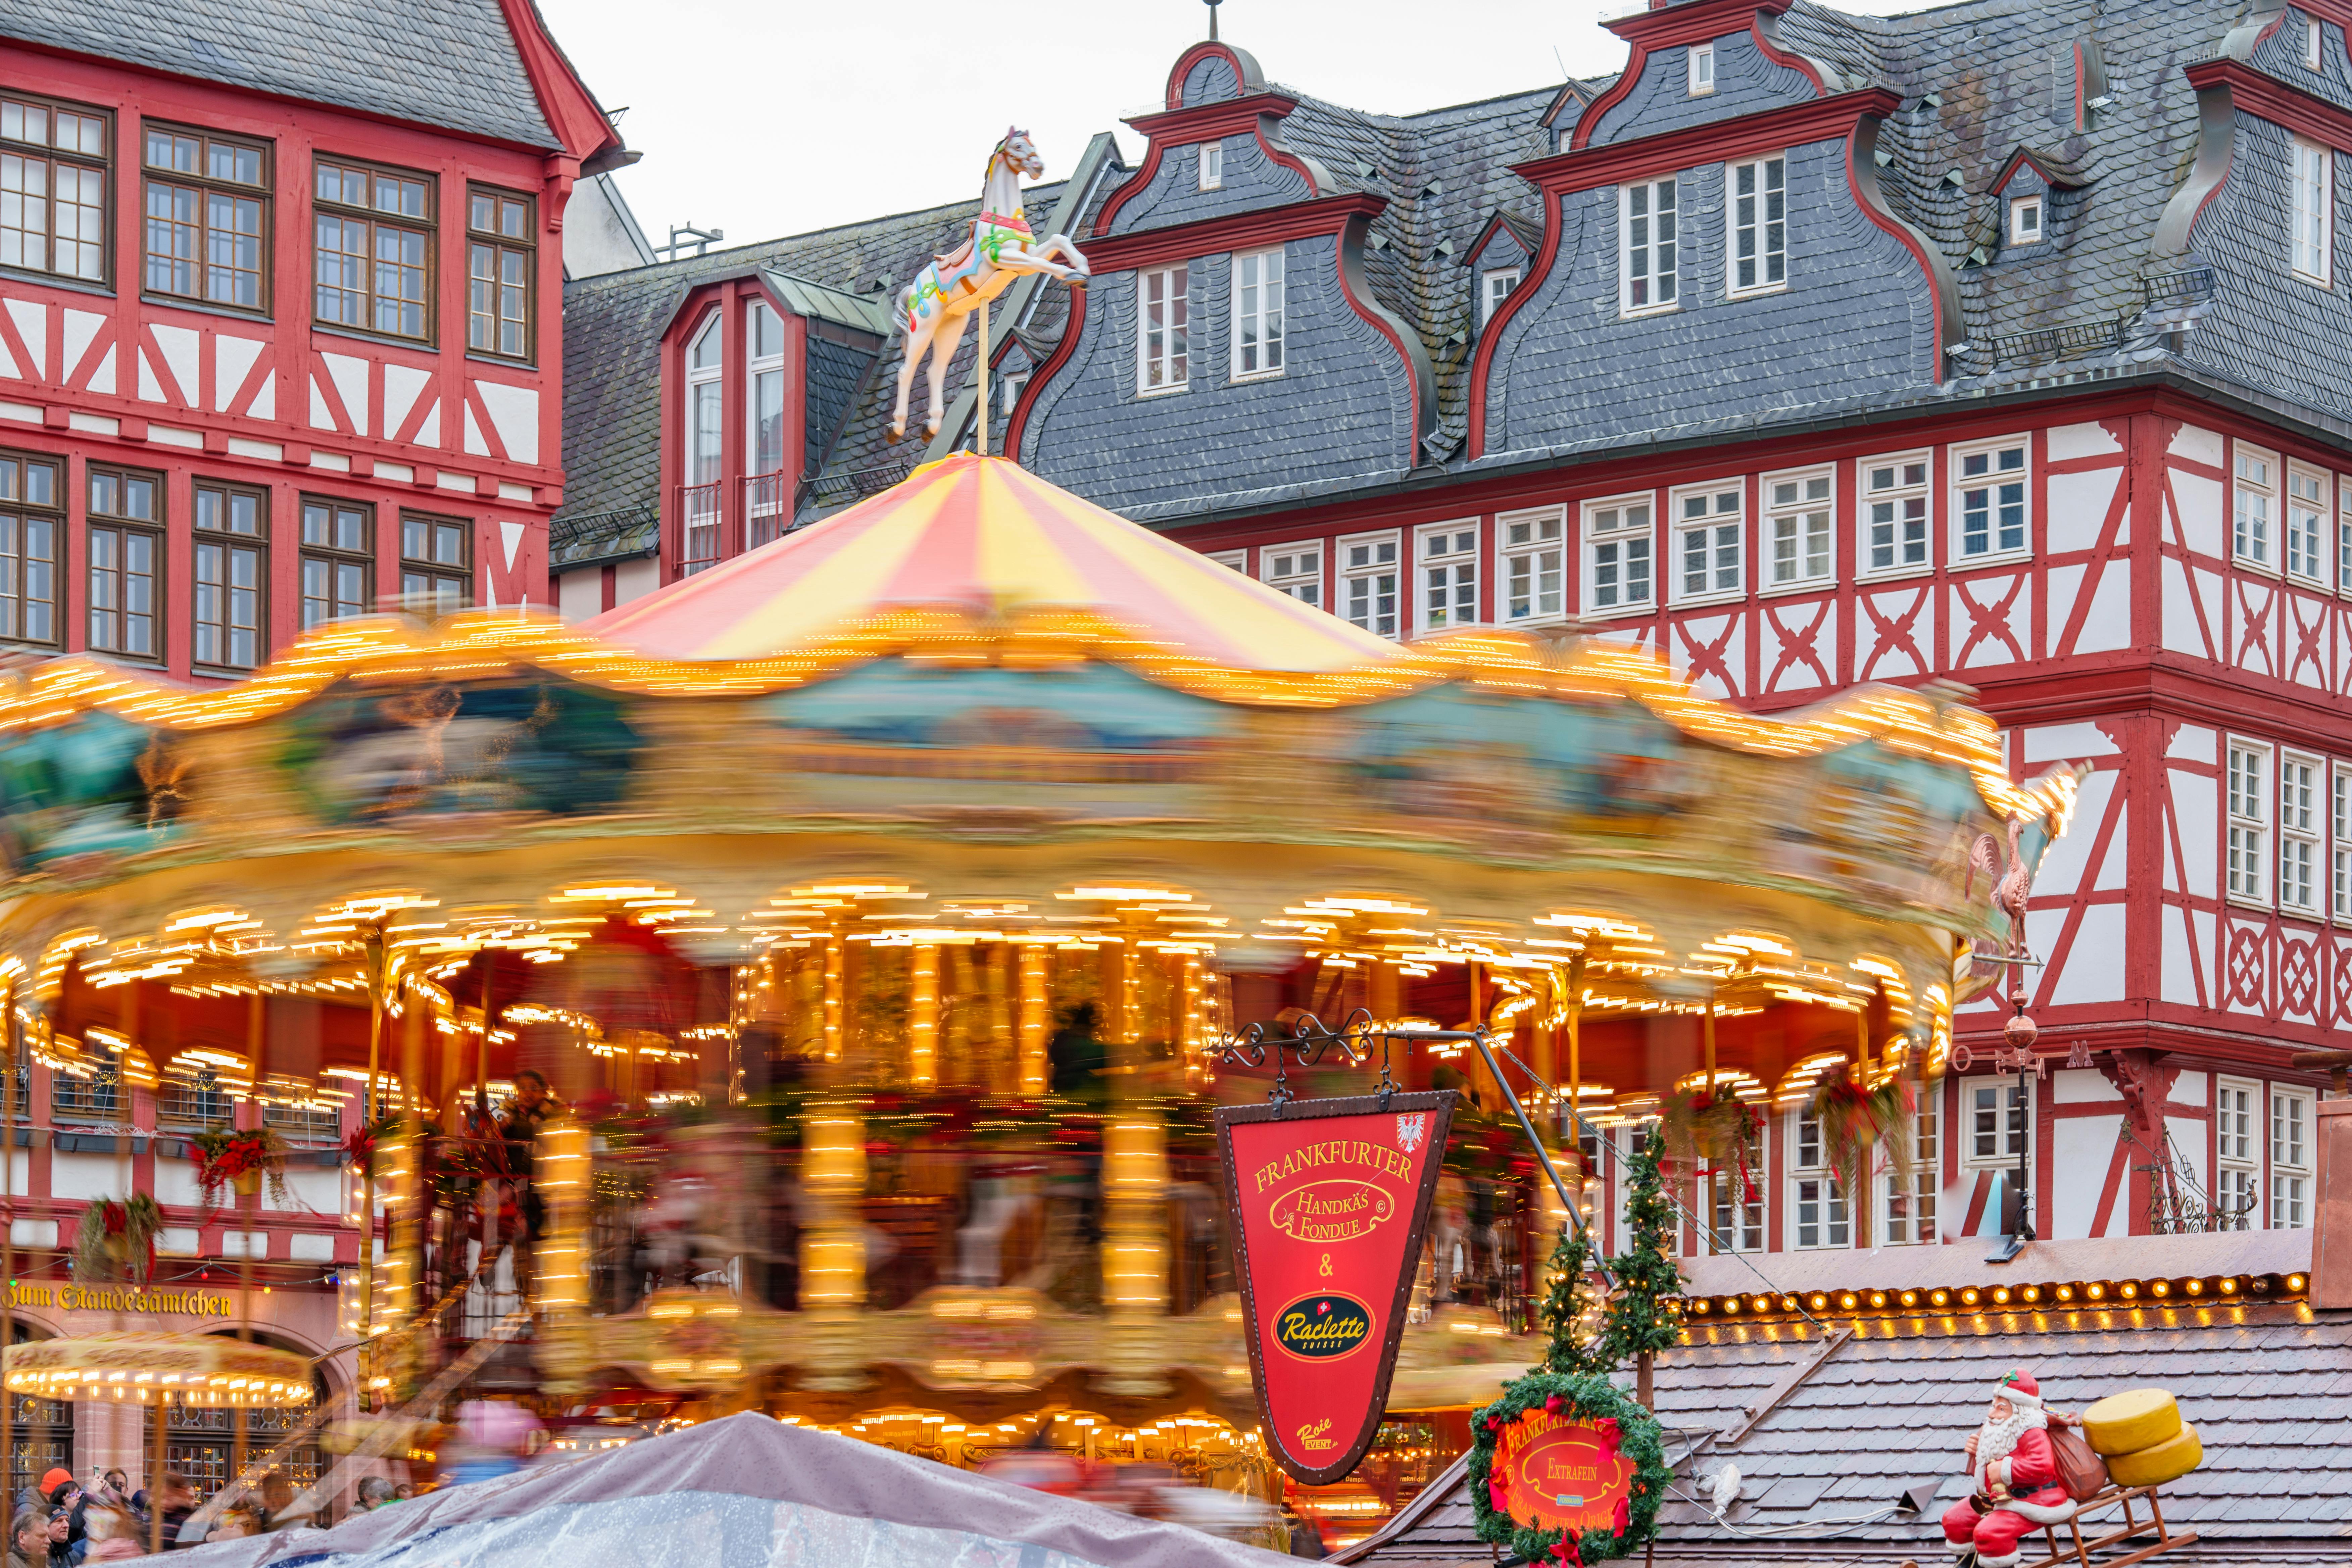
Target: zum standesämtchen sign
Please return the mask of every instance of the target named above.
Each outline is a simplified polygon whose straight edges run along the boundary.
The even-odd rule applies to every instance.
[[[78,1284],[16,1281],[8,1285],[8,1306],[92,1311],[123,1311],[226,1319],[234,1315],[235,1302],[228,1295],[163,1289],[117,1286],[97,1287]]]
[[[1219,1109],[1215,1119],[1236,1222],[1236,1244],[1251,1363],[1269,1450],[1286,1472],[1304,1484],[1325,1484],[1351,1471],[1379,1430],[1455,1096],[1448,1090],[1374,1096]]]

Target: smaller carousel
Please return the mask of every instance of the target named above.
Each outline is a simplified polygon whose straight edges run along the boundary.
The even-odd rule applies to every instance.
[[[1662,1127],[1696,1208],[1739,1224],[1767,1106],[1813,1097],[1843,1107],[1841,1159],[1868,1162],[1905,1095],[1941,1068],[1954,1004],[1985,981],[2010,932],[1970,862],[1988,837],[2029,861],[2066,822],[2074,774],[2013,782],[1990,722],[1949,692],[1870,688],[1769,719],[1706,698],[1646,652],[1574,633],[1470,632],[1398,647],[991,458],[958,456],[849,510],[575,629],[512,613],[335,622],[247,681],[199,689],[79,658],[20,671],[0,694],[8,884],[0,932],[19,1039],[57,1070],[215,1071],[266,1105],[341,1107],[357,1221],[383,1226],[384,1262],[361,1249],[346,1313],[374,1400],[505,1391],[556,1419],[692,1418],[749,1407],[961,1465],[1042,1466],[1097,1489],[1180,1477],[1264,1498],[1276,1483],[1256,1439],[1208,1111],[1268,1086],[1218,1061],[1230,1031],[1295,1012],[1488,1026],[1556,1090],[1541,1110]],[[1368,1527],[1465,1446],[1467,1412],[1517,1367],[1558,1226],[1489,1073],[1456,1044],[1398,1063],[1404,1082],[1465,1095],[1382,1441],[1356,1479],[1321,1500],[1328,1518]],[[1602,1150],[1561,1140],[1594,1212],[1612,1201]]]

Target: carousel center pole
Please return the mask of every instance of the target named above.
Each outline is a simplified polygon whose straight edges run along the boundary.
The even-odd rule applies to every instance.
[[[362,1185],[359,1337],[362,1372],[361,1399],[365,1400],[373,1360],[369,1349],[373,1331],[376,1229],[374,1163],[373,1148],[362,1164]],[[377,1120],[378,1084],[383,1017],[382,932],[377,930],[365,939],[362,952],[362,968],[369,993],[370,1019],[368,1071],[362,1096],[362,1134],[371,1137]]]
[[[13,1169],[14,1165],[16,1095],[21,1037],[16,1006],[14,976],[0,991],[0,1006],[6,1007],[5,1036],[8,1042],[5,1089],[0,1089],[0,1196],[5,1214],[0,1214],[0,1346],[15,1343],[15,1327],[13,1310],[15,1290],[14,1205]],[[0,1385],[0,1537],[13,1543],[16,1472],[13,1393]]]
[[[496,1132],[490,1120],[488,1094],[493,999],[493,976],[496,949],[486,943],[481,952],[483,965],[480,1026],[478,1057],[477,1110],[486,1134]],[[495,1142],[482,1151],[484,1174],[477,1188],[482,1208],[480,1258],[486,1268],[498,1244],[498,1203],[493,1199],[488,1175],[494,1153],[501,1152]],[[495,1268],[482,1285],[486,1303],[495,1300]]]

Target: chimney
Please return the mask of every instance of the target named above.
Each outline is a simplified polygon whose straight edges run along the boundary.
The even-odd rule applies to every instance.
[[[2311,1307],[2323,1310],[2352,1308],[2352,1100],[2336,1096],[2317,1103],[2315,1184],[2316,1195],[2308,1297]]]

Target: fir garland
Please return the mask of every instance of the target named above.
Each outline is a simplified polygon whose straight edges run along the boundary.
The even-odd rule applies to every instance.
[[[1595,1302],[1590,1278],[1594,1251],[1589,1230],[1571,1222],[1563,1228],[1548,1265],[1550,1278],[1538,1314],[1550,1337],[1542,1370],[1563,1375],[1607,1374],[1617,1364],[1585,1331],[1583,1320]]]
[[[1506,1546],[1528,1563],[1549,1556],[1565,1563],[1585,1563],[1630,1556],[1648,1544],[1656,1533],[1656,1516],[1670,1479],[1657,1421],[1603,1375],[1571,1376],[1537,1371],[1507,1384],[1499,1400],[1474,1414],[1467,1484],[1480,1540]],[[1521,1526],[1499,1507],[1502,1486],[1493,1473],[1494,1454],[1500,1433],[1531,1407],[1599,1426],[1606,1433],[1613,1422],[1620,1453],[1635,1467],[1622,1523],[1619,1530],[1588,1530],[1572,1542],[1564,1529],[1537,1530]]]
[[[1652,1137],[1630,1162],[1630,1190],[1626,1208],[1630,1244],[1626,1252],[1609,1260],[1617,1289],[1608,1305],[1599,1346],[1613,1364],[1670,1349],[1679,1342],[1679,1328],[1673,1307],[1684,1289],[1675,1256],[1675,1215],[1663,1190],[1659,1159],[1660,1140]]]

